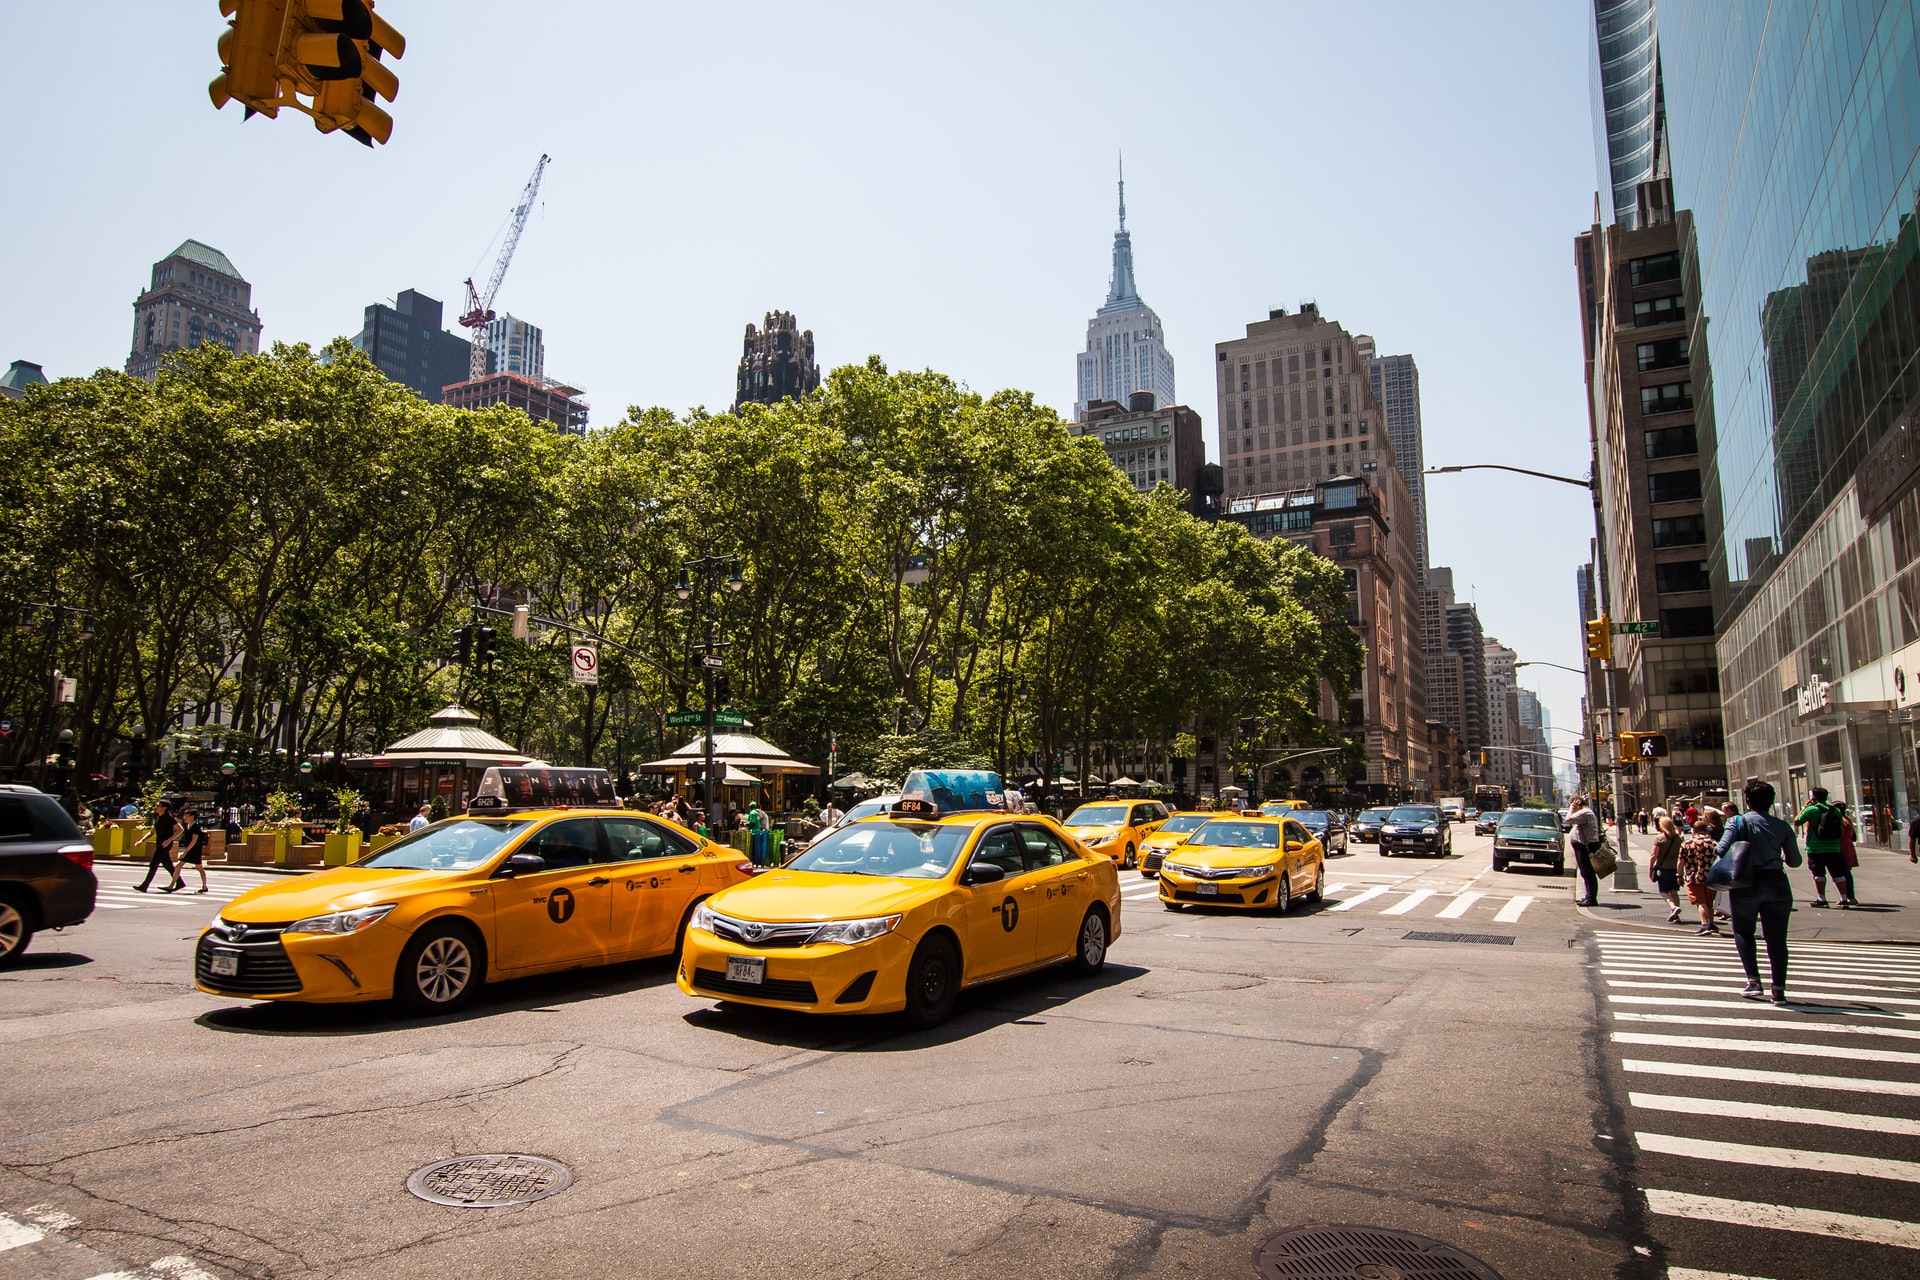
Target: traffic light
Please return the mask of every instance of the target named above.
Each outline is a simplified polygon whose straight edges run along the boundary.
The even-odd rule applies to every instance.
[[[1667,734],[1658,732],[1622,731],[1618,736],[1618,762],[1622,764],[1636,764],[1667,758],[1669,754]]]
[[[726,706],[730,700],[730,686],[728,677],[725,672],[715,672],[712,678],[713,706],[717,708]]]
[[[1590,659],[1610,664],[1612,660],[1611,635],[1611,623],[1607,615],[1603,615],[1586,623],[1587,644],[1586,649],[1587,655]]]
[[[685,776],[686,783],[690,786],[704,781],[704,763],[693,763],[686,765]]]
[[[223,72],[208,88],[216,108],[238,98],[246,107],[248,116],[258,112],[275,118],[282,106],[310,115],[321,132],[341,131],[368,146],[389,140],[394,122],[376,99],[394,100],[400,87],[396,74],[382,62],[383,56],[402,57],[406,38],[374,12],[376,0],[220,0],[220,10],[231,22],[219,45]]]
[[[482,625],[473,628],[472,656],[475,663],[482,666],[489,666],[495,658],[495,633],[493,627]]]
[[[468,625],[455,629],[453,636],[452,661],[462,665],[468,664],[472,658],[475,627]]]

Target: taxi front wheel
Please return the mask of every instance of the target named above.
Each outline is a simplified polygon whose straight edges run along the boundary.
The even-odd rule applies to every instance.
[[[1130,843],[1126,847],[1124,859],[1122,863],[1122,869],[1134,869],[1137,864],[1137,851],[1135,846]]]
[[[1109,935],[1107,920],[1098,909],[1090,909],[1084,918],[1079,932],[1075,955],[1069,966],[1075,975],[1084,977],[1096,974],[1103,968],[1107,954]]]
[[[906,978],[904,1018],[908,1025],[916,1030],[934,1027],[944,1022],[951,1016],[958,999],[960,975],[959,959],[951,942],[937,934],[922,940],[912,958]]]
[[[425,1014],[451,1013],[465,1006],[475,997],[482,981],[478,942],[470,931],[454,923],[444,922],[425,926],[410,939],[401,956],[395,978],[395,998],[409,1012]]]

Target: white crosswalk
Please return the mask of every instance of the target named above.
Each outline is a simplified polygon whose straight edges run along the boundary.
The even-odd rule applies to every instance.
[[[1920,1145],[1920,947],[1792,942],[1785,1006],[1742,998],[1746,979],[1731,939],[1607,932],[1597,935],[1600,973],[1627,1093],[1627,1109],[1654,1233],[1673,1263],[1706,1262],[1713,1270],[1670,1265],[1668,1280],[1753,1280],[1773,1274],[1783,1231],[1801,1239],[1795,1257],[1812,1247],[1822,1274],[1920,1274],[1920,1231]],[[1736,1229],[1731,1248],[1724,1230],[1702,1247],[1700,1222]],[[1751,1199],[1724,1195],[1724,1191],[1751,1187]]]
[[[37,1205],[13,1212],[0,1212],[0,1276],[41,1276],[53,1274],[83,1276],[85,1280],[216,1280],[215,1274],[185,1255],[171,1255],[155,1259],[143,1265],[122,1266],[110,1261],[111,1269],[97,1272],[91,1269],[108,1259],[96,1249],[78,1244],[65,1234],[81,1225],[77,1218],[46,1205]]]
[[[271,882],[267,876],[212,870],[207,875],[208,891],[204,894],[195,892],[199,887],[199,876],[190,868],[186,868],[182,889],[170,894],[162,892],[167,883],[164,873],[157,874],[146,893],[135,890],[144,877],[144,868],[95,864],[97,885],[96,911],[119,911],[152,907],[164,910],[183,910],[191,916],[215,910],[223,903],[258,885]]]
[[[1459,920],[1478,910],[1479,919],[1490,917],[1493,923],[1517,923],[1537,899],[1534,895],[1509,895],[1459,888],[1403,888],[1400,882],[1413,877],[1392,877],[1388,883],[1376,883],[1377,876],[1349,873],[1326,883],[1324,891],[1329,912],[1358,912],[1389,917],[1414,917]],[[1156,903],[1159,897],[1158,882],[1150,880],[1122,881],[1122,900],[1137,903]]]

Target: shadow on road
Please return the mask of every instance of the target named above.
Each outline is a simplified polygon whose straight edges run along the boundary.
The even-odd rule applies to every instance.
[[[1108,963],[1099,974],[1084,979],[1067,976],[1063,970],[1046,970],[964,991],[951,1021],[926,1031],[911,1031],[894,1015],[816,1015],[723,1001],[714,1006],[691,1010],[683,1017],[690,1026],[720,1031],[767,1045],[855,1053],[907,1052],[958,1042],[1003,1025],[1045,1025],[1044,1014],[1066,1008],[1080,996],[1121,985],[1146,974],[1146,968]]]
[[[460,1023],[515,1012],[558,1012],[557,1006],[668,985],[673,981],[673,964],[670,956],[488,984],[468,1008],[450,1015],[418,1017],[406,1015],[391,1001],[355,1005],[264,1002],[209,1011],[194,1020],[210,1030],[247,1035],[280,1036],[345,1036],[378,1034],[412,1028]]]
[[[10,965],[8,971],[17,972],[39,969],[57,969],[74,967],[94,963],[93,957],[81,953],[52,951],[37,951],[21,956]]]

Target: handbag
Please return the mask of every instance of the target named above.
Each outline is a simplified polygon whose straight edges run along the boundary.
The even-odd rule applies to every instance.
[[[1845,819],[1841,840],[1841,854],[1846,867],[1852,869],[1858,867],[1858,860],[1855,842],[1855,834],[1853,824],[1850,819]]]
[[[1728,889],[1752,887],[1751,843],[1743,837],[1730,845],[1726,853],[1721,855],[1708,870],[1705,882],[1711,887]]]
[[[1588,854],[1588,860],[1597,879],[1604,879],[1613,875],[1617,867],[1617,856],[1610,842],[1603,837],[1602,842]]]

